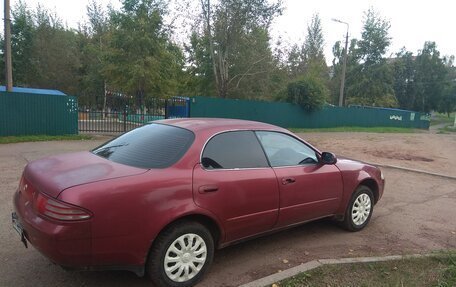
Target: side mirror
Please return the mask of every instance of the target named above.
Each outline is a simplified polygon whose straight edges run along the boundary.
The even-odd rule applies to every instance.
[[[334,153],[328,152],[323,152],[321,155],[321,160],[323,164],[327,164],[331,165],[336,163],[337,162],[337,158]]]

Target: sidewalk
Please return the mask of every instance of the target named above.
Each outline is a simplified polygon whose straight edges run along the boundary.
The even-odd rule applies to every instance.
[[[314,260],[280,272],[270,275],[240,286],[238,287],[259,287],[270,286],[275,283],[294,276],[300,273],[309,271],[322,266],[327,265],[337,264],[358,263],[362,263],[379,262],[397,260],[423,257],[430,256],[435,256],[435,254],[428,254],[424,255],[418,254],[414,254],[412,255],[398,255],[375,257],[342,258],[340,259],[324,259]]]

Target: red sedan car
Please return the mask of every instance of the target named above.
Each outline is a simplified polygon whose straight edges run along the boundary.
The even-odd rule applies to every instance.
[[[331,217],[341,222],[347,230],[358,231],[365,227],[371,218],[374,205],[381,198],[384,187],[384,179],[380,170],[374,166],[346,159],[338,159],[331,153],[321,152],[287,130],[268,124],[250,121],[223,119],[172,119],[151,123],[120,136],[91,151],[52,156],[29,163],[26,167],[14,198],[13,226],[19,233],[23,242],[31,244],[52,261],[67,268],[88,270],[109,269],[131,270],[142,276],[146,270],[157,286],[191,286],[200,280],[212,262],[214,250],[248,238],[324,217]]]

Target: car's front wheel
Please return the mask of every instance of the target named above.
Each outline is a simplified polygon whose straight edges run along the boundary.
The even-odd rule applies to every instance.
[[[365,186],[359,186],[354,192],[348,205],[346,211],[344,218],[343,225],[347,230],[352,231],[358,231],[364,228],[369,222],[373,212],[374,202],[373,192],[369,187]]]
[[[172,226],[159,235],[154,244],[149,256],[147,268],[150,276],[155,285],[159,287],[185,287],[192,286],[199,282],[209,267],[212,262],[214,250],[214,244],[212,236],[208,229],[200,223],[185,221]]]

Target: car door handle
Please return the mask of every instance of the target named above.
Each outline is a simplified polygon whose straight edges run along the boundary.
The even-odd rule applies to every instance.
[[[199,187],[199,193],[204,193],[215,192],[219,190],[218,186],[214,185],[206,185]]]
[[[282,184],[285,185],[290,184],[296,182],[295,178],[283,178],[282,180]]]

